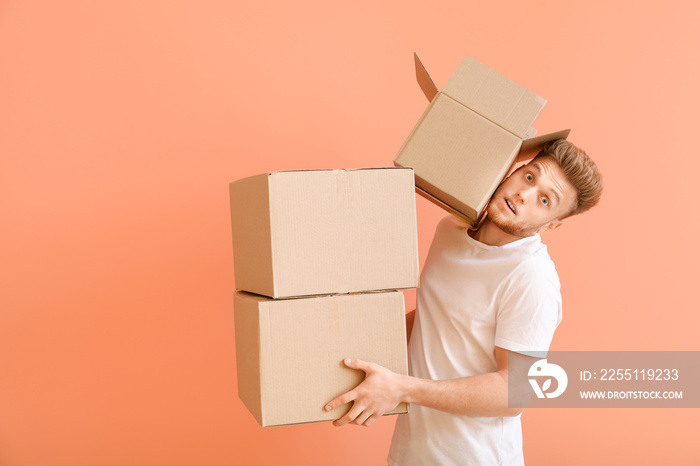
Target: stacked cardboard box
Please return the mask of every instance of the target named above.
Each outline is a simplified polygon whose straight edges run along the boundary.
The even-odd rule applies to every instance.
[[[347,412],[349,404],[326,413],[322,408],[331,399],[351,389],[363,380],[364,373],[343,367],[342,359],[348,357],[373,361],[399,373],[407,374],[405,311],[401,289],[418,287],[419,274],[413,170],[404,168],[383,168],[352,170],[315,170],[266,173],[230,183],[230,195],[236,288],[234,307],[239,396],[262,427],[337,419]],[[406,412],[407,406],[403,403],[393,413]]]

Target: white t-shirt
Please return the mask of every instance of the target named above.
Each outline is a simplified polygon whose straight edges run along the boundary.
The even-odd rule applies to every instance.
[[[415,377],[439,380],[476,375],[496,371],[495,346],[516,352],[546,352],[561,318],[560,283],[554,266],[538,234],[501,246],[489,246],[475,240],[468,235],[467,225],[452,215],[439,222],[423,272],[417,296],[417,310],[409,348],[409,372]],[[456,415],[412,404],[409,413],[398,417],[389,455],[389,465],[394,466],[427,465],[523,465],[520,417],[473,417]]]

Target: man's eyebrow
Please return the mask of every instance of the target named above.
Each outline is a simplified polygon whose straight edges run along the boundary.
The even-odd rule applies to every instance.
[[[558,190],[551,188],[547,191],[549,191],[554,194],[554,196],[556,199],[557,203],[561,203],[561,196],[558,191]],[[543,170],[539,163],[533,163],[533,166],[536,168],[538,175],[542,175]]]
[[[559,190],[553,189],[551,189],[551,191],[556,199],[557,203],[561,203],[561,196],[558,191]]]

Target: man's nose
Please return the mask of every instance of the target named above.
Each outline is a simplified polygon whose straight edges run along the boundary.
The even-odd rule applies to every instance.
[[[534,190],[534,187],[530,187],[521,190],[516,193],[516,201],[522,204],[526,204],[530,193]]]

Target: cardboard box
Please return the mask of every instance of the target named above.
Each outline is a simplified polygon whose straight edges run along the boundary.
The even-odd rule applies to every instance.
[[[474,226],[479,222],[492,195],[517,161],[532,158],[547,141],[568,137],[569,129],[534,138],[535,131],[531,125],[547,101],[467,56],[452,76],[443,90],[439,92],[418,57],[414,54],[417,79],[430,104],[394,159],[395,165],[414,168],[417,192],[445,209],[458,215]]]
[[[419,265],[413,170],[397,168],[380,168],[376,169],[291,171],[266,173],[230,183],[230,191],[235,277],[237,289],[276,298],[408,288],[418,287]]]
[[[407,374],[407,355],[404,301],[402,291],[325,296],[319,297],[275,300],[243,292],[236,292],[234,298],[238,391],[240,398],[262,427],[339,419],[350,409],[351,402],[328,413],[323,409],[326,403],[358,385],[364,378],[364,372],[348,369],[341,361],[348,357],[372,361],[401,374]],[[391,414],[407,412],[408,406],[402,403]]]

